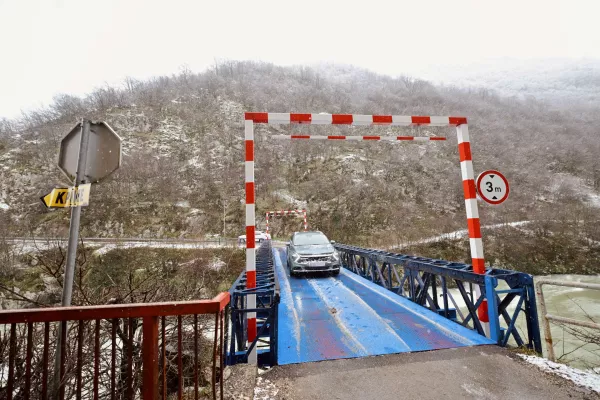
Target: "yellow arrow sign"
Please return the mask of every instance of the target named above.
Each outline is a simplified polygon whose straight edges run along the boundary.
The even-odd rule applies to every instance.
[[[46,195],[40,198],[47,207],[58,208],[84,206],[89,206],[89,199],[91,184],[84,184],[77,187],[61,188],[56,188]]]

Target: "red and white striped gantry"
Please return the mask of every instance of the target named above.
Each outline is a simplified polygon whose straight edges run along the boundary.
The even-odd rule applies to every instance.
[[[255,236],[255,223],[254,140],[254,124],[298,124],[321,125],[378,126],[432,126],[443,127],[447,126],[456,128],[461,171],[472,261],[474,273],[485,274],[485,264],[479,218],[467,118],[452,116],[415,116],[303,113],[282,113],[248,112],[245,115],[245,177],[246,199],[246,235],[249,239]],[[276,135],[277,139],[344,141],[352,140],[359,141],[429,141],[446,140],[441,137],[385,136],[338,136]],[[255,241],[247,239],[246,264],[247,289],[256,288],[256,266]],[[248,341],[252,342],[256,336],[256,313],[247,313],[248,325]],[[479,309],[479,318],[488,332],[489,320],[487,313],[487,303],[485,299]],[[247,307],[251,309],[256,307],[256,295],[250,294],[247,298]],[[248,357],[248,363],[256,363],[256,346]],[[477,298],[481,296],[478,285],[476,286]]]
[[[269,234],[269,224],[270,216],[285,216],[289,215],[302,216],[303,218],[304,231],[307,231],[308,226],[307,223],[307,211],[304,209],[297,209],[295,210],[288,210],[274,211],[270,211],[266,212],[266,234]]]

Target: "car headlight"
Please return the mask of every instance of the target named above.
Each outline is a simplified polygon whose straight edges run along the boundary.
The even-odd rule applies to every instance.
[[[294,262],[298,262],[300,260],[300,256],[299,254],[295,252],[291,252],[290,255],[292,258]]]
[[[336,262],[340,260],[340,257],[338,252],[336,250],[331,256],[331,258],[330,256],[331,261],[336,261]]]

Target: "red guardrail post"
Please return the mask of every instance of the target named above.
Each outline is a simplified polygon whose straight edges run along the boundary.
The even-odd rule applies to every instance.
[[[143,340],[142,347],[143,369],[143,400],[151,400],[158,399],[158,316],[143,317]]]

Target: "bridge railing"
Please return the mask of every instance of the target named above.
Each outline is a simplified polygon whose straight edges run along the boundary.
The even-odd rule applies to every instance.
[[[178,398],[196,398],[207,383],[215,400],[220,385],[220,397],[223,398],[223,354],[225,310],[230,298],[229,293],[221,293],[213,299],[196,301],[12,310],[0,311],[0,397],[4,399],[96,399],[100,398],[121,399],[149,399],[166,398],[177,394]],[[60,334],[63,338],[59,361],[55,360],[57,338]]]
[[[556,361],[552,336],[550,326],[550,320],[556,323],[573,325],[591,329],[600,330],[600,324],[593,322],[581,320],[548,314],[543,291],[543,285],[570,287],[583,289],[600,290],[600,284],[580,282],[569,282],[556,280],[545,278],[540,279],[536,280],[536,292],[539,297],[545,336],[546,346],[548,357],[551,361]]]
[[[230,290],[231,300],[230,308],[231,322],[231,335],[228,339],[227,365],[248,362],[248,356],[255,346],[257,350],[258,361],[259,365],[277,365],[277,317],[280,298],[279,284],[273,264],[271,241],[262,241],[257,251],[256,258],[256,288],[246,289],[246,271],[242,272]],[[246,313],[256,312],[257,322],[257,335],[253,341],[248,342]],[[256,294],[256,309],[247,308],[247,298],[248,294]]]
[[[334,244],[335,248],[340,252],[343,266],[351,271],[384,287],[391,291],[477,332],[482,335],[486,335],[477,311],[485,297],[487,300],[490,331],[489,337],[504,347],[512,337],[517,346],[525,346],[541,353],[541,342],[532,275],[509,270],[493,268],[487,268],[485,275],[474,273],[471,265],[428,258],[411,256],[370,249],[366,249],[342,244]],[[522,337],[517,328],[516,322],[522,311],[525,316],[527,329],[526,338]],[[478,285],[483,295],[477,300],[474,288]],[[457,299],[452,294],[450,288],[456,288],[461,296]],[[466,313],[461,312],[462,302],[466,308]],[[498,288],[501,281],[503,288]]]

